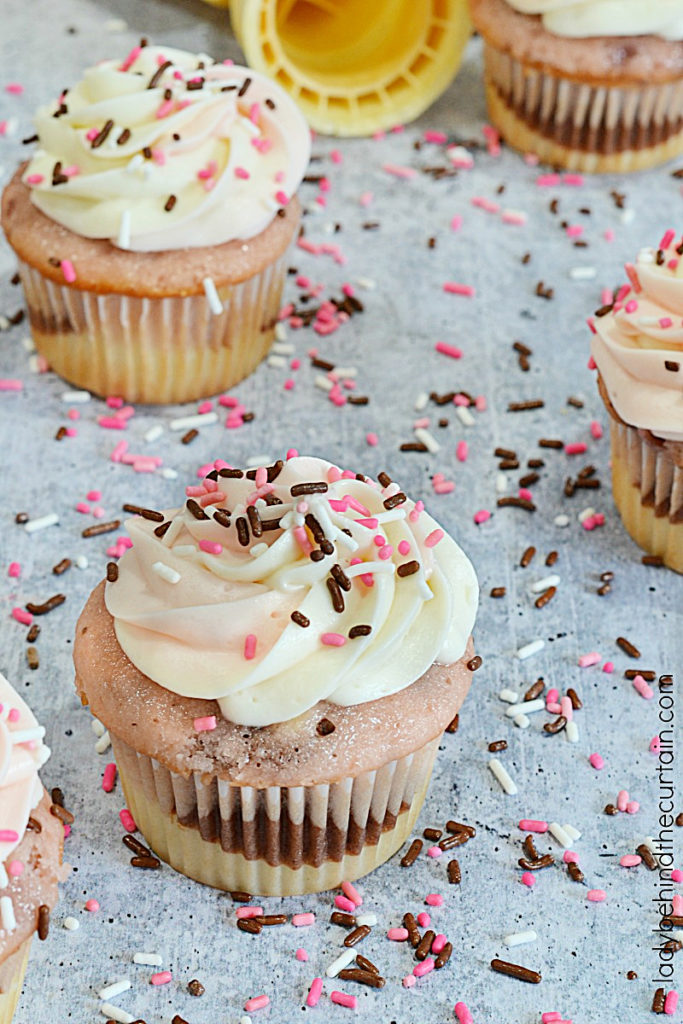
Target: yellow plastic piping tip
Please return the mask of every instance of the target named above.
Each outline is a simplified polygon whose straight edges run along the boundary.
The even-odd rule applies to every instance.
[[[343,136],[369,135],[415,119],[445,90],[458,70],[471,29],[466,0],[230,0],[232,25],[249,65],[273,78],[296,99],[312,128],[321,133]]]

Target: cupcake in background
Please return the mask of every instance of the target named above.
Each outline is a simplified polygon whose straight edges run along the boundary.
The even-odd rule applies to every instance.
[[[298,229],[301,214],[296,193],[308,163],[311,135],[294,101],[272,81],[249,70],[169,47],[136,46],[124,60],[108,60],[86,70],[81,81],[35,115],[37,149],[33,158],[19,169],[3,193],[2,225],[17,256],[35,345],[54,370],[76,386],[101,394],[150,403],[183,402],[227,389],[255,369],[272,345],[286,269],[286,253]]]
[[[39,726],[31,711],[0,673],[0,866],[0,1024],[10,1024],[21,991],[33,936],[37,932],[42,940],[47,937],[50,912],[58,899],[57,884],[64,879],[66,870],[62,865],[64,828],[62,822],[50,813],[50,801],[37,773],[49,756],[49,750],[42,742],[45,730]]]
[[[77,690],[109,731],[128,805],[138,826],[156,853],[185,875],[219,888],[279,896],[320,891],[365,874],[389,858],[406,840],[421,808],[442,734],[460,708],[480,659],[473,660],[472,632],[479,590],[472,566],[457,544],[384,473],[377,483],[316,458],[297,457],[246,473],[219,461],[200,486],[189,487],[184,507],[163,513],[145,509],[127,524],[134,544],[92,594],[77,624],[74,652]]]
[[[598,387],[610,416],[614,500],[629,534],[649,554],[661,558],[664,564],[683,574],[683,243],[671,229],[666,233],[657,249],[643,249],[634,264],[626,264],[628,280],[616,294],[615,303],[599,309],[591,323],[593,333],[591,351],[598,373]]]
[[[469,0],[473,20],[484,41],[485,83],[490,119],[508,143],[522,152],[533,153],[545,162],[575,171],[620,173],[648,168],[683,153],[683,2],[679,0],[527,0]]]

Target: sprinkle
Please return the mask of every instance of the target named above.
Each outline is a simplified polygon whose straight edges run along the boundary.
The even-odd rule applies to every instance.
[[[345,969],[355,958],[355,951],[352,947],[343,950],[343,951],[339,956],[326,970],[326,976],[330,978],[336,977],[342,969]]]
[[[202,282],[204,290],[210,310],[215,315],[220,315],[223,311],[223,305],[217,291],[215,283],[211,277],[205,277]]]
[[[162,962],[162,957],[158,954],[143,952],[138,952],[133,955],[133,961],[135,964],[149,966],[161,966]]]
[[[598,663],[601,661],[601,655],[597,652],[592,652],[580,656],[578,660],[578,665],[582,668],[589,667]]]
[[[606,891],[599,889],[595,889],[587,891],[586,896],[587,900],[594,902],[602,902],[606,900]]]
[[[117,773],[117,768],[116,764],[112,762],[107,764],[103,774],[102,789],[108,793],[113,791]]]
[[[124,979],[110,984],[99,990],[97,994],[99,999],[106,1000],[111,998],[115,998],[132,987],[131,983],[128,979]]]
[[[126,831],[130,833],[137,831],[137,826],[129,810],[125,808],[119,812],[119,816],[121,823]]]
[[[534,875],[530,871],[526,871],[521,875],[521,880],[524,885],[531,888],[535,885],[536,880]]]
[[[519,820],[519,826],[520,830],[534,833],[543,834],[547,832],[549,828],[548,823],[542,820],[526,819]]]
[[[63,922],[63,927],[67,930],[73,931],[78,930],[80,926],[78,920],[71,916],[67,916]]]
[[[589,761],[593,768],[597,770],[602,770],[605,763],[603,757],[598,753],[594,753],[589,756]]]
[[[100,1005],[100,1013],[106,1017],[120,1024],[134,1024],[136,1018],[124,1010],[108,1002],[105,1002]]]
[[[59,523],[59,516],[55,513],[50,513],[38,518],[30,520],[24,524],[24,528],[27,533],[33,533]]]
[[[170,421],[169,428],[174,431],[183,431],[189,428],[212,425],[218,422],[218,414],[215,412],[206,412],[208,413],[195,414],[177,418]]]
[[[387,932],[387,936],[391,941],[402,942],[407,941],[409,933],[404,927],[396,927],[388,930]]]
[[[643,699],[650,700],[654,697],[654,692],[642,675],[636,675],[632,682],[633,686]]]
[[[534,655],[543,649],[546,643],[541,639],[537,639],[522,647],[517,650],[516,655],[519,660],[525,660]]]
[[[475,295],[475,289],[473,286],[455,282],[449,281],[444,283],[443,287],[443,291],[447,293],[461,295],[461,296],[472,297]]]
[[[319,1001],[322,992],[323,984],[322,978],[316,977],[311,984],[306,1000],[306,1004],[310,1007],[315,1007]],[[353,954],[351,958],[353,960]]]
[[[357,999],[355,996],[346,994],[339,991],[332,991],[330,995],[330,1000],[339,1005],[352,1009],[356,1009],[357,1005]]]
[[[170,971],[163,971],[153,974],[150,978],[150,984],[156,986],[164,985],[170,983],[172,979],[172,975]]]
[[[111,745],[111,740],[109,732],[106,729],[98,739],[95,745],[95,751],[100,755],[104,754],[108,750]]]
[[[158,561],[152,564],[152,570],[163,579],[172,584],[175,584],[179,582],[181,578],[181,574],[165,563]]]
[[[296,927],[304,927],[313,925],[315,922],[315,914],[310,912],[294,914],[291,919],[292,925]]]
[[[60,260],[60,266],[66,283],[73,283],[76,279],[77,275],[72,262],[67,259]]]
[[[305,949],[301,948],[296,950],[295,955],[296,959],[301,962],[307,962],[309,958],[308,954]]]
[[[430,906],[437,907],[441,907],[444,902],[444,898],[439,894],[433,893],[427,895],[425,899],[425,903]]]
[[[435,350],[440,353],[455,359],[461,359],[463,354],[462,350],[454,345],[440,341],[435,344]]]
[[[337,908],[347,913],[353,914],[357,906],[349,899],[345,896],[339,894],[335,896],[334,904]]]
[[[496,758],[491,758],[488,763],[489,768],[505,792],[510,795],[516,795],[518,791],[515,783],[501,762]]]
[[[555,822],[551,822],[548,826],[548,830],[559,843],[566,849],[570,848],[572,844],[572,840],[562,826]]]
[[[216,716],[212,715],[213,716],[207,716],[195,718],[193,722],[193,727],[196,732],[211,731],[215,730],[217,726]]]
[[[474,1019],[468,1007],[462,1002],[455,1003],[454,1012],[459,1024],[474,1024]]]
[[[342,634],[328,632],[321,635],[321,641],[325,646],[339,647],[344,646],[346,642],[346,638]]]
[[[520,931],[522,932],[511,933],[503,937],[503,941],[506,946],[512,947],[533,942],[537,940],[537,933],[532,930]]]
[[[425,538],[424,543],[427,548],[431,548],[435,546],[443,539],[444,535],[444,531],[438,528],[433,531]]]
[[[0,920],[4,931],[11,932],[16,929],[16,919],[12,899],[8,896],[0,897]]]
[[[638,866],[642,863],[642,859],[639,855],[635,854],[630,854],[622,856],[619,863],[622,867],[629,868]]]

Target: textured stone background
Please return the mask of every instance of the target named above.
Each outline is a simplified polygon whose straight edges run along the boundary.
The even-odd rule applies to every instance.
[[[451,815],[477,826],[477,838],[460,851],[462,886],[447,885],[444,863],[422,857],[409,872],[394,859],[359,886],[380,923],[361,949],[380,965],[388,984],[382,992],[326,983],[359,994],[358,1021],[428,1024],[452,1020],[455,1001],[467,1002],[478,1024],[538,1024],[542,1011],[557,1010],[577,1024],[647,1021],[653,988],[656,875],[619,868],[619,858],[657,828],[657,777],[648,745],[657,728],[656,702],[644,703],[622,675],[632,663],[614,644],[622,634],[642,648],[641,666],[681,674],[683,623],[681,578],[646,566],[616,517],[608,484],[609,442],[590,439],[590,420],[607,421],[586,364],[589,340],[584,318],[600,304],[600,288],[622,281],[621,264],[681,220],[681,191],[669,167],[630,178],[588,178],[582,187],[537,188],[537,171],[508,150],[498,159],[477,151],[475,169],[438,181],[421,172],[411,181],[396,180],[380,169],[387,162],[418,168],[446,163],[439,146],[413,147],[427,128],[480,139],[485,116],[478,47],[473,43],[457,82],[418,123],[378,141],[314,140],[315,172],[330,175],[329,205],[306,219],[308,238],[339,243],[348,263],[296,252],[291,264],[336,296],[343,282],[370,278],[377,287],[358,291],[366,311],[325,340],[308,330],[288,333],[303,364],[292,392],[282,389],[289,370],[264,366],[235,391],[256,419],[238,432],[209,427],[187,448],[169,430],[152,446],[143,437],[152,424],[166,425],[179,410],[139,408],[125,436],[133,449],[160,454],[179,479],[139,475],[107,458],[120,436],[96,426],[104,403],[82,405],[77,438],[54,442],[55,431],[66,421],[65,383],[30,371],[23,324],[1,333],[0,376],[23,379],[22,393],[0,395],[3,461],[0,667],[35,707],[54,753],[43,774],[47,786],[60,783],[77,818],[66,852],[75,870],[64,886],[48,943],[36,943],[16,1024],[99,1020],[97,990],[113,978],[130,977],[134,988],[115,1002],[151,1024],[169,1021],[176,1012],[193,1024],[239,1021],[245,998],[266,991],[273,1006],[258,1016],[278,1024],[310,1018],[341,1019],[350,1012],[323,1000],[316,1010],[301,1013],[308,984],[336,955],[344,935],[328,923],[330,896],[264,901],[268,911],[316,910],[319,923],[303,933],[287,925],[256,938],[236,931],[231,898],[194,885],[166,868],[154,875],[133,871],[120,840],[120,790],[107,797],[99,786],[105,758],[96,756],[88,711],[80,708],[72,687],[71,636],[82,602],[103,573],[110,536],[84,540],[80,531],[92,521],[73,510],[91,488],[101,489],[107,518],[116,517],[124,500],[167,507],[177,503],[198,465],[219,455],[237,463],[261,452],[275,458],[291,445],[372,474],[386,468],[458,538],[475,563],[483,591],[475,638],[484,662],[465,707],[459,733],[445,738],[420,826],[443,823]],[[22,97],[0,92],[0,120],[17,117],[16,131],[0,139],[0,180],[5,181],[20,158],[32,108],[74,81],[85,64],[125,52],[144,33],[154,41],[238,57],[225,14],[191,1],[65,0],[60,4],[3,0],[0,39],[0,87],[13,80],[25,85]],[[593,905],[560,865],[539,874],[533,892],[518,883],[522,815],[570,822],[584,833],[576,845],[589,886],[607,889],[607,902]],[[526,732],[512,726],[497,695],[502,686],[523,689],[541,674],[560,691],[573,684],[584,700],[578,745],[544,734],[539,714]],[[443,892],[446,904],[432,916],[455,946],[449,966],[406,991],[400,981],[414,966],[408,950],[383,937],[407,909],[418,913],[428,892]],[[443,448],[435,455],[401,454],[397,446],[411,437],[418,392],[456,388],[487,396],[488,408],[466,429],[450,407],[426,410]],[[494,507],[497,445],[517,449],[523,468],[508,475],[510,494],[529,457],[544,455],[535,514]],[[358,367],[358,392],[370,395],[369,406],[334,408],[317,387],[306,354],[313,345],[334,362]],[[42,622],[39,670],[27,671],[24,630],[8,617],[13,605],[44,599],[57,590],[67,593],[67,602]],[[518,797],[505,796],[487,769],[487,742],[503,737],[510,746],[503,759],[520,787]],[[528,585],[546,574],[543,558],[558,549],[559,594],[542,612],[535,609]],[[497,955],[541,970],[544,982],[536,988],[492,974],[488,964]],[[590,460],[600,471],[602,490],[565,499],[563,479]],[[151,969],[131,965],[134,950],[160,951],[175,980],[160,990],[147,984]],[[14,260],[4,243],[0,253],[0,311],[11,315],[22,303],[10,282]],[[34,516],[57,510],[61,525],[30,537],[12,521],[20,509]],[[527,213],[526,226],[511,226],[470,203],[478,195]],[[606,819],[601,809],[624,787],[642,804],[638,815]],[[589,442],[586,457],[538,451],[542,436]],[[595,649],[617,666],[613,675],[577,667],[578,654]],[[576,516],[589,503],[607,516],[606,527],[587,534]],[[86,554],[90,566],[55,579],[49,570],[63,557]],[[525,927],[539,932],[536,944],[507,951],[502,936]],[[517,338],[534,350],[529,374],[520,373],[511,344]],[[538,637],[546,641],[543,652],[525,663],[513,657],[517,647]],[[475,284],[473,300],[442,293],[446,279]],[[454,494],[435,496],[429,479],[436,471],[457,482]],[[457,363],[433,352],[439,338],[461,346],[465,356]],[[544,397],[540,411],[510,415],[508,401]],[[589,248],[577,249],[559,225],[582,223]],[[206,996],[192,1000],[184,986],[194,976],[204,981]],[[614,571],[612,593],[597,597],[599,573]],[[529,569],[518,567],[522,550],[532,542],[539,552]],[[534,295],[539,278],[556,289],[552,303]],[[571,280],[570,268],[593,266],[594,280]],[[24,566],[20,581],[8,579],[5,568],[14,558]],[[463,438],[469,443],[469,461],[456,463],[455,446]],[[496,512],[482,528],[471,519],[480,507]],[[607,766],[596,774],[586,759],[597,749]],[[626,215],[615,207],[612,189],[626,193]],[[102,903],[95,916],[82,909],[89,896]],[[75,933],[61,928],[67,914],[81,922]],[[506,599],[490,600],[489,589],[507,586]],[[308,965],[293,959],[300,944],[310,953]],[[582,410],[566,405],[569,394],[584,397]],[[564,530],[553,523],[560,511],[571,517]],[[554,839],[537,845],[561,858]],[[375,195],[367,210],[358,203],[363,191]],[[302,194],[313,206],[317,188],[307,185]],[[377,448],[365,444],[368,430],[380,436]],[[457,234],[448,225],[459,213],[464,224]],[[112,31],[110,18],[123,18],[128,27]],[[547,209],[553,196],[560,200],[558,217]],[[287,297],[299,295],[291,277]]]

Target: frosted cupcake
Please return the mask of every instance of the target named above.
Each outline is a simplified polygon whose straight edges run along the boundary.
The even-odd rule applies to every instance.
[[[476,667],[471,638],[479,588],[471,565],[459,547],[418,504],[414,504],[383,474],[380,485],[315,458],[294,458],[254,472],[220,468],[210,473],[181,509],[161,514],[148,509],[127,524],[134,545],[120,561],[117,580],[96,587],[79,620],[74,651],[77,690],[110,732],[127,802],[139,827],[157,854],[188,876],[223,889],[282,895],[322,890],[366,873],[388,859],[406,839],[422,805],[441,735],[461,707]]]
[[[598,311],[593,325],[592,354],[597,368],[600,393],[610,414],[613,492],[622,520],[634,540],[649,554],[661,557],[666,565],[683,573],[683,298],[683,245],[670,230],[663,238],[658,249],[641,250],[635,265],[626,264],[629,283],[620,288],[614,304]]]
[[[280,305],[288,248],[298,229],[301,211],[295,194],[309,160],[309,131],[294,101],[273,82],[249,70],[166,47],[135,47],[123,61],[109,60],[87,70],[82,80],[35,116],[38,150],[5,189],[2,205],[2,227],[16,252],[35,345],[55,371],[80,388],[142,402],[182,402],[229,388],[253,370],[270,348]]]
[[[61,864],[64,831],[62,822],[50,813],[50,801],[39,779],[38,771],[51,753],[41,740],[45,730],[39,726],[30,709],[0,673],[0,858],[0,1024],[9,1024],[20,996],[33,936],[36,931],[43,940],[47,935],[50,911],[57,901],[57,882],[63,880],[65,870]]]
[[[509,144],[522,151],[535,153],[545,162],[575,170],[594,172],[623,172],[647,168],[672,158],[683,152],[683,0],[469,0],[473,19],[484,40],[486,93],[491,120]]]

